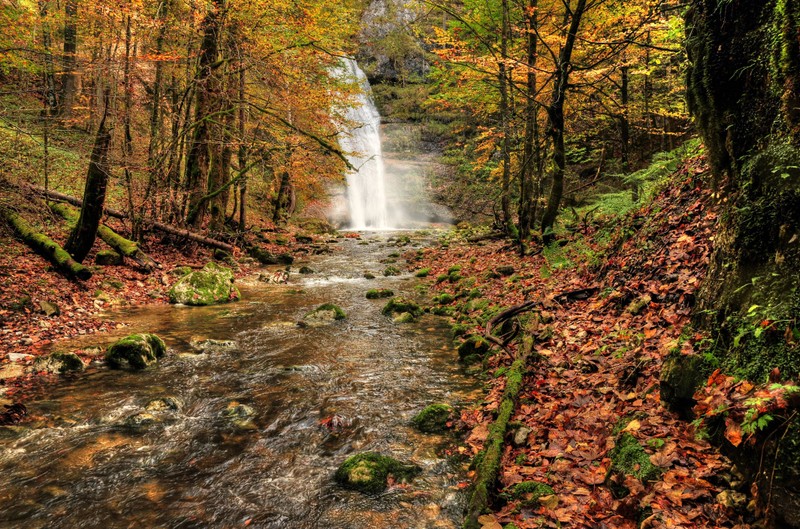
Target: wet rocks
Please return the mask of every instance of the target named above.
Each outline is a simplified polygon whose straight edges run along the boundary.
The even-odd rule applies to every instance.
[[[258,429],[253,420],[256,414],[255,410],[250,406],[233,401],[228,404],[226,408],[222,413],[222,417],[235,429],[245,431]]]
[[[137,432],[143,431],[154,425],[158,422],[157,418],[153,414],[146,412],[138,412],[127,417],[124,422],[124,426],[128,429]]]
[[[349,457],[337,470],[335,474],[335,481],[346,488],[368,494],[377,494],[384,491],[388,487],[389,477],[398,482],[408,482],[421,472],[420,468],[413,464],[405,463],[391,457],[372,452],[366,452]]]
[[[238,290],[233,284],[234,280],[233,271],[210,261],[202,270],[192,272],[182,277],[169,291],[168,295],[171,303],[178,303],[195,306],[203,306],[239,300],[240,294]]]
[[[180,411],[184,405],[182,399],[172,396],[168,396],[152,400],[145,406],[145,410],[148,412]]]
[[[366,299],[374,300],[375,299],[390,298],[394,296],[394,291],[387,289],[369,289],[366,294]]]
[[[106,360],[112,368],[143,369],[153,364],[157,363],[158,359],[164,356],[166,352],[166,346],[162,340],[157,336],[153,334],[133,334],[118,341],[111,346],[106,353]]]
[[[67,352],[55,352],[44,357],[40,357],[33,363],[33,371],[45,372],[55,374],[65,374],[63,373],[82,371],[85,367],[83,361],[75,353]]]
[[[452,418],[454,411],[453,407],[447,404],[433,404],[428,406],[418,413],[412,420],[413,426],[423,433],[442,433],[448,429],[448,423]]]
[[[224,352],[236,349],[237,345],[235,341],[227,340],[203,339],[205,340],[192,340],[190,343],[191,348],[199,354]]]
[[[345,319],[347,317],[345,312],[339,307],[333,304],[324,304],[307,313],[300,324],[302,326],[309,326],[313,327],[318,326],[328,325],[336,321]]]
[[[390,300],[382,309],[382,314],[386,316],[393,316],[394,323],[407,323],[416,321],[423,313],[422,308],[416,303],[404,297],[397,297]]]

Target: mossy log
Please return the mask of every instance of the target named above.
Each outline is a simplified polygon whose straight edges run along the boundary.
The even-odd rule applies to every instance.
[[[506,387],[494,423],[490,426],[488,435],[483,452],[477,467],[477,475],[469,498],[465,520],[463,525],[464,529],[478,529],[482,526],[477,520],[489,506],[490,494],[495,486],[500,469],[505,436],[508,428],[508,424],[513,414],[518,396],[522,388],[523,376],[530,351],[529,346],[525,346],[523,353],[513,362],[506,375]]]
[[[141,250],[136,242],[127,239],[118,234],[106,225],[101,224],[98,230],[98,234],[102,240],[122,256],[133,260],[142,268],[149,272],[158,266],[154,260]],[[73,226],[78,218],[78,212],[66,204],[58,203],[52,203],[50,206],[53,211]]]
[[[224,242],[204,236],[194,232],[149,219],[142,219],[143,224],[153,229],[190,240],[209,247],[221,249],[230,252],[234,252],[234,247]],[[28,186],[34,193],[52,198],[52,199],[69,203],[78,207],[82,206],[82,200],[62,193],[33,186]],[[126,219],[127,215],[117,210],[106,207],[103,212],[109,216],[121,219]]]
[[[4,218],[14,230],[15,234],[32,249],[55,265],[57,269],[72,278],[87,280],[92,277],[92,272],[86,267],[76,261],[57,243],[45,235],[37,231],[19,215],[5,208],[0,208],[0,217]]]

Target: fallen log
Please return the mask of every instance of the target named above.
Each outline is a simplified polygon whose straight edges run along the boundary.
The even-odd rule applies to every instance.
[[[489,426],[489,433],[484,445],[481,458],[475,458],[478,462],[475,481],[472,486],[466,510],[466,516],[463,525],[463,529],[480,529],[483,525],[478,520],[488,507],[492,495],[495,491],[503,455],[504,439],[520,393],[523,386],[523,378],[526,368],[526,363],[532,348],[532,341],[523,344],[523,351],[510,367],[506,374],[506,386],[497,413],[495,421]]]
[[[509,355],[513,357],[508,345],[519,332],[519,328],[515,325],[514,331],[508,336],[505,336],[501,339],[494,335],[494,329],[508,320],[526,312],[534,310],[540,303],[537,301],[529,301],[505,310],[491,318],[487,323],[485,328],[484,337],[489,341],[497,345],[506,351]]]
[[[98,236],[119,254],[134,261],[142,268],[149,272],[159,266],[153,259],[141,250],[136,242],[127,239],[118,234],[104,224],[101,224],[98,229]],[[49,206],[54,212],[66,220],[69,224],[74,225],[78,219],[78,212],[73,209],[68,205],[59,203],[54,203]]]
[[[0,216],[4,218],[14,230],[15,234],[32,249],[51,262],[61,271],[70,277],[82,280],[87,280],[92,277],[92,272],[86,267],[76,261],[57,243],[45,235],[37,231],[23,218],[7,208],[0,208]]]
[[[232,253],[235,248],[231,245],[196,233],[189,230],[176,227],[160,222],[147,219],[142,219],[143,224],[153,229],[190,240],[207,246],[224,250]],[[82,200],[62,193],[33,186],[28,186],[32,191],[40,195],[46,196],[53,199],[71,204],[78,207],[82,207]],[[124,213],[114,209],[106,207],[104,211],[106,215],[125,220],[128,216]]]

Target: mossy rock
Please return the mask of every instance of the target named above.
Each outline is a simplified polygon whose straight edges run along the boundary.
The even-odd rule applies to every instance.
[[[36,371],[42,371],[55,374],[62,374],[70,372],[76,372],[84,370],[85,365],[81,359],[76,354],[69,352],[55,352],[45,357],[40,357],[34,362],[33,369]]]
[[[661,476],[662,470],[651,462],[648,454],[634,436],[627,432],[623,432],[617,439],[614,448],[609,455],[612,463],[609,476],[620,475],[632,476],[644,483],[657,480]],[[615,493],[619,498],[627,495],[628,491],[619,485],[615,487],[611,486],[616,489]]]
[[[143,369],[157,362],[159,358],[163,357],[166,352],[166,346],[162,340],[157,336],[153,334],[135,334],[124,338],[113,344],[108,350],[105,358],[111,367],[118,368]]]
[[[399,315],[397,316],[405,321],[402,322],[414,321],[423,315],[423,309],[416,303],[404,297],[395,297],[388,302],[382,309],[382,314],[386,316]],[[408,316],[403,316],[403,314],[408,314]]]
[[[334,477],[337,483],[346,488],[368,494],[377,494],[383,492],[388,486],[388,479],[390,475],[395,481],[407,483],[422,471],[418,466],[400,461],[390,457],[371,452],[366,452],[349,457],[337,470]]]
[[[477,335],[470,335],[458,348],[459,360],[465,363],[474,363],[476,360],[479,361],[491,350],[491,344],[484,338]]]
[[[95,256],[95,264],[102,266],[120,266],[124,264],[123,258],[120,254],[115,251],[111,250],[99,250]]]
[[[365,272],[363,275],[364,278],[368,280],[372,280],[376,278],[377,277],[373,274],[369,272]]]
[[[229,302],[238,300],[240,296],[238,289],[234,286],[234,279],[233,272],[227,268],[212,262],[206,265],[202,270],[191,272],[180,279],[168,292],[170,303],[178,303],[195,306],[203,306]]]
[[[419,270],[415,273],[415,277],[420,278],[427,278],[430,273],[430,268],[424,268]]]
[[[253,420],[256,414],[255,410],[249,406],[235,401],[230,402],[222,413],[222,417],[238,430],[248,431],[258,429]]]
[[[146,405],[145,410],[149,412],[179,411],[185,406],[181,398],[170,396],[168,396],[152,400]]]
[[[507,499],[520,501],[521,505],[525,507],[534,507],[539,505],[541,498],[555,494],[554,490],[549,485],[536,481],[525,481],[514,485],[508,488],[502,495]]]
[[[308,266],[304,266],[299,269],[299,273],[303,275],[308,275],[313,274],[316,272]]]
[[[381,299],[390,298],[394,296],[394,291],[387,289],[370,289],[366,294],[366,299]]]
[[[125,427],[136,432],[140,432],[145,430],[156,424],[158,420],[155,416],[147,412],[139,412],[127,417],[124,422]]]
[[[498,276],[503,277],[512,276],[515,272],[515,267],[508,265],[503,265],[496,268],[495,267],[495,271]]]
[[[661,400],[669,409],[678,413],[686,419],[692,416],[692,409],[696,402],[693,397],[695,392],[705,381],[708,374],[708,370],[704,358],[699,355],[685,355],[678,352],[670,354],[663,363],[660,375],[660,392]]]
[[[428,406],[418,413],[412,420],[413,426],[423,433],[442,433],[448,429],[447,423],[451,420],[454,412],[453,407],[447,404],[433,404]]]
[[[451,294],[447,293],[443,293],[433,297],[433,302],[442,305],[448,305],[454,302],[456,297]]]
[[[394,276],[399,276],[401,273],[399,269],[393,266],[389,266],[383,271],[383,275],[387,277]]]
[[[346,319],[347,315],[341,308],[333,304],[323,304],[305,315],[302,322],[310,326],[318,326],[330,324],[336,321]]]

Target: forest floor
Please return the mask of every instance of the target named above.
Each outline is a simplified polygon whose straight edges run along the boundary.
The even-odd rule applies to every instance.
[[[455,241],[427,250],[416,266],[430,269],[432,295],[446,293],[438,310],[453,315],[455,332],[482,335],[486,321],[500,310],[537,299],[536,315],[523,323],[524,331],[534,337],[533,353],[506,439],[493,513],[478,519],[483,528],[515,527],[634,528],[749,527],[755,517],[739,473],[707,440],[707,434],[699,423],[690,424],[668,410],[660,398],[659,375],[663,360],[672,350],[691,355],[703,351],[705,336],[692,330],[690,321],[696,294],[708,264],[717,216],[708,186],[701,181],[708,168],[700,157],[687,161],[646,207],[613,222],[608,229],[589,223],[567,237],[567,245],[547,248],[537,256],[522,258],[507,241],[472,243]],[[489,395],[478,409],[462,412],[461,420],[470,432],[457,452],[474,457],[483,448],[505,387],[510,356],[496,353],[484,362]]]

